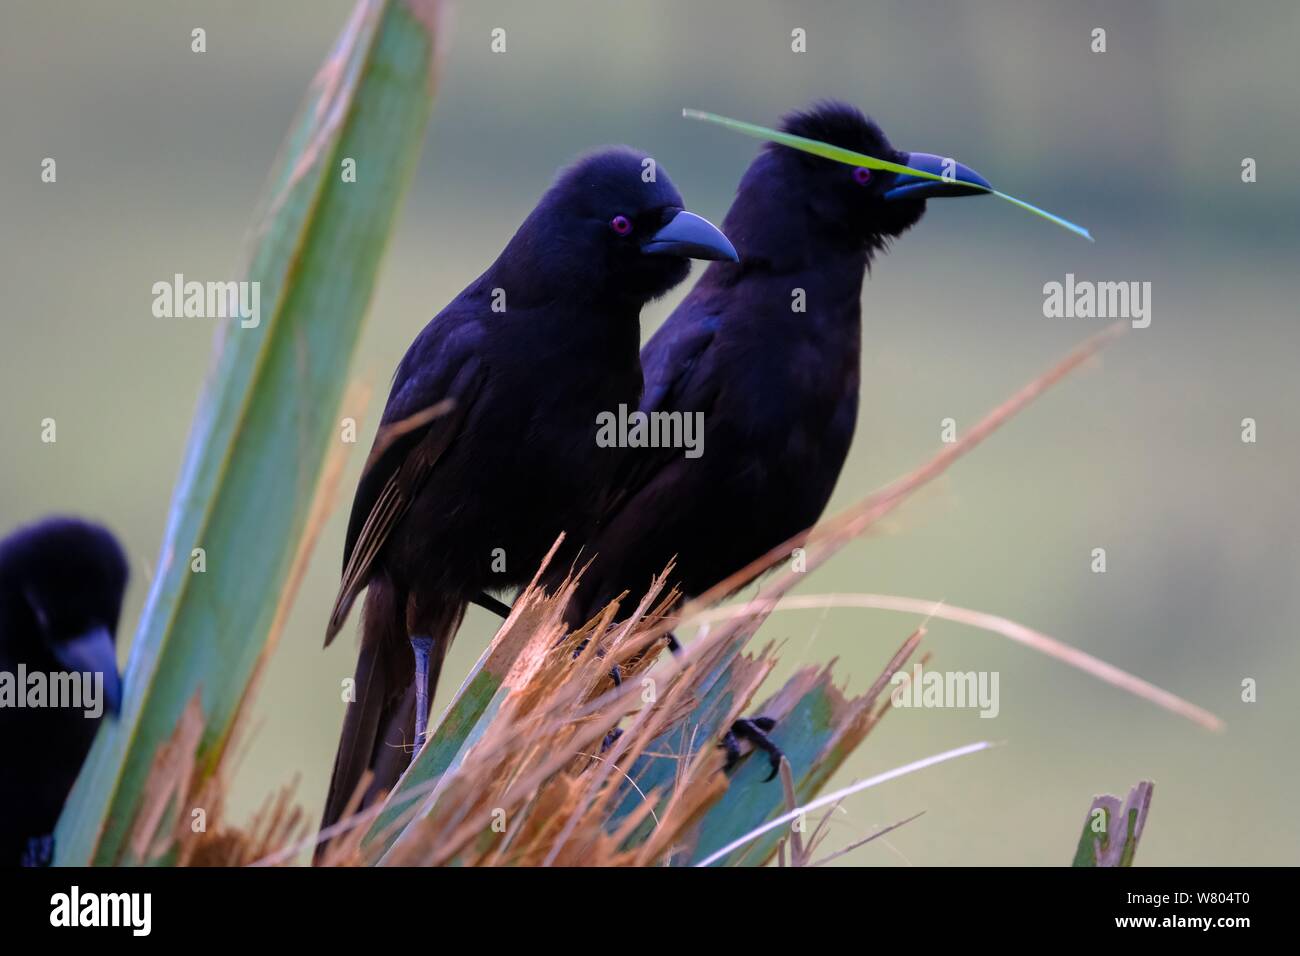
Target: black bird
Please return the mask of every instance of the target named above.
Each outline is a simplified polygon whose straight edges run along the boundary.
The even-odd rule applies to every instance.
[[[115,635],[128,576],[127,557],[112,534],[100,526],[70,518],[50,518],[17,530],[0,543],[0,740],[4,744],[0,773],[0,866],[48,865],[52,856],[54,827],[95,735],[103,710],[118,713],[122,689],[116,665]],[[94,677],[84,681],[83,675],[102,675],[102,688],[96,692]],[[37,696],[38,685],[44,688],[44,700]]]
[[[858,412],[862,284],[871,259],[922,218],[928,198],[982,194],[986,181],[968,167],[934,155],[896,151],[876,124],[849,105],[829,101],[785,117],[783,130],[952,179],[946,182],[846,165],[775,144],[767,144],[746,172],[722,227],[740,252],[740,261],[713,263],[642,351],[645,389],[640,411],[703,413],[703,454],[688,458],[680,448],[643,449],[623,462],[613,507],[584,549],[593,559],[566,614],[571,624],[583,622],[625,590],[638,597],[674,557],[673,583],[688,597],[700,594],[816,522],[828,502],[849,449]],[[764,736],[772,721],[762,718],[733,728],[767,751],[776,773],[780,754]],[[735,742],[724,742],[734,763]]]
[[[529,580],[560,532],[581,536],[589,532],[619,456],[596,445],[597,415],[640,400],[639,316],[642,305],[680,283],[690,270],[686,258],[735,258],[735,249],[713,225],[689,212],[665,172],[641,152],[618,146],[593,153],[564,169],[494,263],[421,331],[398,367],[378,433],[357,490],[346,537],[343,578],[326,636],[326,645],[338,633],[357,594],[368,587],[353,702],[348,705],[322,825],[337,822],[367,768],[375,772],[365,802],[392,787],[423,740],[428,707],[443,659],[469,601],[480,591],[516,588]]]

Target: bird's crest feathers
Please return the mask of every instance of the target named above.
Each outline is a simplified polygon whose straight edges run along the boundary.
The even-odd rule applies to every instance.
[[[887,138],[878,125],[855,107],[842,101],[823,100],[805,109],[790,112],[782,118],[780,129],[787,133],[849,149],[882,159],[892,159],[894,151]],[[768,143],[768,149],[786,149],[778,144]]]

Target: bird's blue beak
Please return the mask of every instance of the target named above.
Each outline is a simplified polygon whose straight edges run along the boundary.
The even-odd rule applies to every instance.
[[[686,211],[681,211],[640,247],[643,254],[665,255],[708,260],[726,260],[737,262],[739,258],[733,245],[719,229],[702,217]]]
[[[57,643],[52,649],[59,662],[70,671],[81,673],[99,673],[103,675],[104,708],[115,715],[119,714],[122,698],[122,685],[117,669],[115,648],[112,636],[107,628],[97,627],[73,639]]]
[[[943,181],[899,173],[893,186],[884,193],[885,200],[945,198],[987,194],[992,188],[988,181],[976,171],[950,158],[927,153],[911,152],[903,161],[903,165],[942,177]]]

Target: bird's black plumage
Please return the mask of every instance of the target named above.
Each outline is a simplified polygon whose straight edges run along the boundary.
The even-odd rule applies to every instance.
[[[47,688],[46,706],[17,706],[16,698],[0,700],[0,866],[47,863],[53,847],[49,838],[98,728],[100,716],[87,716],[87,707],[48,706],[66,701],[49,699],[53,675],[102,673],[102,708],[116,713],[120,702],[120,684],[113,653],[115,635],[128,576],[127,558],[113,535],[102,527],[72,518],[51,518],[17,530],[0,542],[0,675],[6,675],[12,693],[30,693],[32,674],[42,674]],[[20,672],[29,677],[25,687],[17,681]]]
[[[526,583],[560,532],[583,536],[589,531],[619,455],[596,444],[597,414],[640,400],[639,313],[644,304],[686,278],[685,256],[735,255],[718,231],[682,208],[682,199],[664,172],[639,152],[623,147],[594,152],[563,171],[493,264],[428,324],[411,345],[396,372],[375,445],[356,492],[345,547],[343,581],[325,641],[337,634],[357,593],[368,587],[354,700],[349,704],[322,826],[337,821],[367,768],[375,773],[367,798],[393,785],[409,760],[414,732],[414,668],[409,640],[414,634],[432,638],[430,686],[470,598],[481,590],[504,590]]]
[[[691,459],[675,448],[637,450],[616,478],[616,503],[584,550],[593,560],[567,613],[572,623],[583,621],[624,590],[638,597],[673,558],[677,561],[671,581],[688,597],[703,592],[816,522],[830,498],[850,446],[858,413],[862,283],[872,258],[922,217],[926,199],[886,195],[900,180],[894,173],[856,168],[769,143],[746,171],[723,227],[741,254],[739,263],[715,262],[642,350],[645,390],[641,411],[703,413],[703,455]],[[911,155],[894,149],[877,125],[849,105],[826,102],[785,118],[783,130],[905,165]],[[944,183],[926,190],[942,196]]]

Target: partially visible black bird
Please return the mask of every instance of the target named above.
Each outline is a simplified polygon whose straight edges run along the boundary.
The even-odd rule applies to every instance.
[[[342,583],[326,634],[326,645],[338,633],[358,592],[368,588],[353,702],[349,702],[321,827],[337,822],[367,768],[375,773],[365,801],[393,786],[423,739],[427,709],[446,652],[468,603],[480,590],[503,590],[527,583],[559,533],[588,534],[618,458],[616,450],[597,446],[597,416],[640,400],[639,316],[642,305],[680,283],[690,270],[685,258],[735,258],[735,249],[715,227],[689,211],[664,171],[643,153],[619,146],[592,153],[562,172],[495,262],[422,330],[401,361],[354,501],[346,539]]]
[[[877,125],[848,104],[828,102],[785,117],[783,130],[949,178],[948,183],[847,165],[769,143],[746,171],[722,227],[741,253],[739,262],[714,262],[641,352],[646,385],[640,411],[703,413],[703,454],[688,458],[679,447],[643,449],[628,458],[616,480],[616,503],[584,550],[594,560],[566,614],[571,624],[581,623],[625,590],[638,597],[675,557],[672,583],[688,597],[700,594],[816,522],[828,502],[849,449],[858,411],[862,283],[871,259],[922,218],[928,198],[982,194],[986,182],[969,168],[938,156],[895,150]],[[772,724],[763,719],[736,727],[770,755],[776,773],[778,754],[763,734]]]
[[[121,700],[121,684],[116,665],[115,635],[128,576],[127,558],[113,535],[101,526],[70,518],[50,518],[18,530],[0,542],[0,736],[0,866],[47,865],[52,857],[54,827],[95,735],[103,709],[117,714]],[[43,700],[37,697],[37,684],[43,686]],[[66,690],[73,699],[62,699]]]

